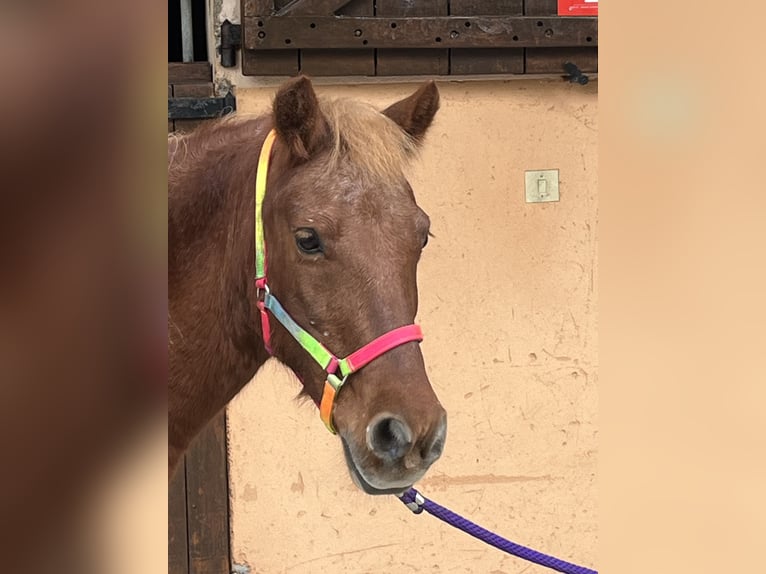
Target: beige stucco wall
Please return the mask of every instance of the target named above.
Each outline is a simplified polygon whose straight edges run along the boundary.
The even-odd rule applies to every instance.
[[[431,381],[449,414],[449,434],[444,454],[418,486],[427,496],[514,540],[588,566],[597,565],[596,469],[597,465],[597,85],[575,86],[559,81],[439,83],[443,105],[410,178],[420,204],[430,215],[435,236],[423,254],[419,276],[421,300],[419,319],[427,336],[422,345]],[[358,491],[347,475],[338,440],[325,431],[312,405],[294,403],[299,384],[279,366],[268,365],[229,407],[231,503],[233,560],[239,570],[263,573],[340,572],[484,572],[492,574],[548,571],[500,553],[427,515],[413,516],[393,497],[372,498]],[[560,169],[561,201],[556,203],[526,204],[523,171],[532,169]],[[319,87],[321,93],[359,98],[382,107],[414,91],[414,84]],[[264,111],[274,90],[250,89],[237,92],[238,106],[243,113]]]

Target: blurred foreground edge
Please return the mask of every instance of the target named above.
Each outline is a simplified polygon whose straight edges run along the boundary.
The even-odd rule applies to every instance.
[[[158,487],[166,493],[165,417],[166,351],[166,210],[162,96],[165,89],[164,15],[149,13],[147,1],[107,7],[87,0],[74,4],[17,4],[3,7],[0,17],[0,108],[4,113],[0,131],[0,443],[2,470],[0,474],[0,556],[3,572],[151,572],[166,569],[166,555],[148,563],[156,541],[166,550],[165,504],[157,502]],[[140,518],[136,512],[143,509],[155,514]]]

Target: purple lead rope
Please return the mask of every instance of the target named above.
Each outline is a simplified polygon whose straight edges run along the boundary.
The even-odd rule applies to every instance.
[[[419,514],[424,510],[445,522],[503,551],[526,560],[555,570],[567,574],[597,574],[597,571],[573,564],[536,551],[505,539],[462,517],[432,501],[425,498],[414,487],[397,497],[415,514]]]

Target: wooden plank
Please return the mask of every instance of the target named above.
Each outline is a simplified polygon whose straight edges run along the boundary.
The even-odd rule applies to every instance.
[[[431,49],[414,51],[398,49],[378,49],[376,59],[376,74],[381,76],[400,75],[445,75],[449,73],[449,50]],[[399,0],[377,0],[376,7],[376,15],[380,17],[399,16],[409,17],[447,15],[449,11],[449,0],[426,0],[415,2],[403,2]]]
[[[467,17],[447,16],[402,18],[397,16],[388,18],[374,17],[278,17],[246,18],[243,23],[245,46],[249,49],[273,50],[288,44],[304,49],[317,49],[326,48],[349,49],[369,47],[384,48],[418,48],[416,54],[424,54],[422,50],[440,46],[447,48],[493,48],[535,46],[544,47],[565,47],[597,45],[597,18],[591,17],[574,18],[507,16],[471,16]],[[322,30],[322,35],[315,34],[311,24]],[[389,52],[378,50],[379,59]]]
[[[265,75],[263,76],[276,75],[293,76],[299,74],[300,51],[296,49],[287,49],[271,50],[267,52],[248,49],[244,42],[245,31],[243,25],[243,43],[241,53],[241,68],[243,75],[250,76]],[[243,23],[246,17],[251,17],[256,28],[251,32],[256,35],[261,31],[258,25],[261,16],[272,15],[274,11],[284,8],[290,0],[242,0],[241,5]]]
[[[246,76],[292,76],[298,74],[299,70],[299,50],[279,50],[259,51],[242,49],[242,73]]]
[[[541,48],[537,49],[528,49],[526,56],[526,74],[564,74],[563,63],[568,62],[575,63],[582,72],[593,73],[598,72],[598,53],[597,48]]]
[[[188,559],[186,501],[185,465],[182,461],[173,479],[168,485],[168,574],[188,574]]]
[[[524,14],[532,16],[553,16],[557,15],[558,9],[558,0],[524,0]]]
[[[301,53],[301,73],[316,77],[327,76],[375,76],[375,64],[374,51],[346,50],[308,50]]]
[[[520,74],[524,72],[524,48],[503,48],[475,49],[468,48],[464,49],[451,49],[450,54],[450,75],[515,73]],[[450,0],[450,15],[455,16],[486,15],[500,15],[523,16],[523,0]]]
[[[586,42],[586,47],[566,47],[548,48],[528,47],[525,51],[525,72],[530,74],[537,73],[563,73],[563,63],[569,61],[573,62],[584,72],[594,73],[598,71],[597,29],[595,34],[590,34],[585,38]],[[557,0],[524,0],[524,15],[532,17],[548,17],[557,16],[558,10]],[[579,16],[566,19],[578,20]],[[592,43],[593,47],[587,46]]]
[[[293,0],[276,14],[281,15],[287,15],[298,16],[301,15],[331,15],[350,2],[350,0]]]
[[[187,497],[189,574],[218,574],[230,572],[228,496],[227,459],[225,423],[225,413],[222,412],[203,430],[186,456],[186,473]]]
[[[493,15],[523,15],[523,0],[451,0],[449,10],[449,14],[453,16],[470,16]]]
[[[313,76],[375,76],[375,51],[371,49],[350,50],[318,49],[301,51],[301,59],[300,64],[301,72]],[[374,16],[374,0],[354,0],[342,9],[339,15],[346,16]],[[318,34],[322,33],[321,28],[313,28],[308,28]]]
[[[196,62],[188,63],[168,62],[168,84],[196,83],[212,81],[212,68],[209,62]]]
[[[174,86],[174,97],[192,97],[199,98],[210,97],[214,95],[214,87],[212,82],[207,83],[193,84],[181,84]]]
[[[524,54],[523,49],[503,48],[487,48],[485,49],[452,49],[450,59],[450,75],[499,74],[524,74]]]

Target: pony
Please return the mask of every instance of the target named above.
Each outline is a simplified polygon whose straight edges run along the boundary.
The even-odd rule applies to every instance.
[[[270,113],[250,119],[231,114],[187,134],[168,138],[168,347],[169,351],[168,438],[170,476],[192,439],[253,377],[271,354],[295,373],[302,383],[301,394],[323,408],[326,392],[331,394],[328,428],[338,434],[352,481],[367,494],[400,493],[419,480],[442,453],[446,435],[446,414],[427,377],[414,320],[418,309],[417,264],[429,237],[429,216],[419,207],[403,171],[417,153],[440,105],[436,83],[426,83],[411,95],[381,111],[359,101],[319,99],[308,77],[298,77],[278,88]],[[378,338],[388,338],[389,345],[358,369],[330,388],[331,368],[318,363],[282,321],[268,321],[277,313],[264,302],[264,289],[255,280],[259,247],[268,252],[268,297],[278,297],[285,315],[320,349],[331,350],[343,358]],[[258,173],[266,181],[262,207],[255,194]],[[409,337],[391,342],[392,334],[408,329]],[[265,147],[270,134],[274,145],[268,152]]]

